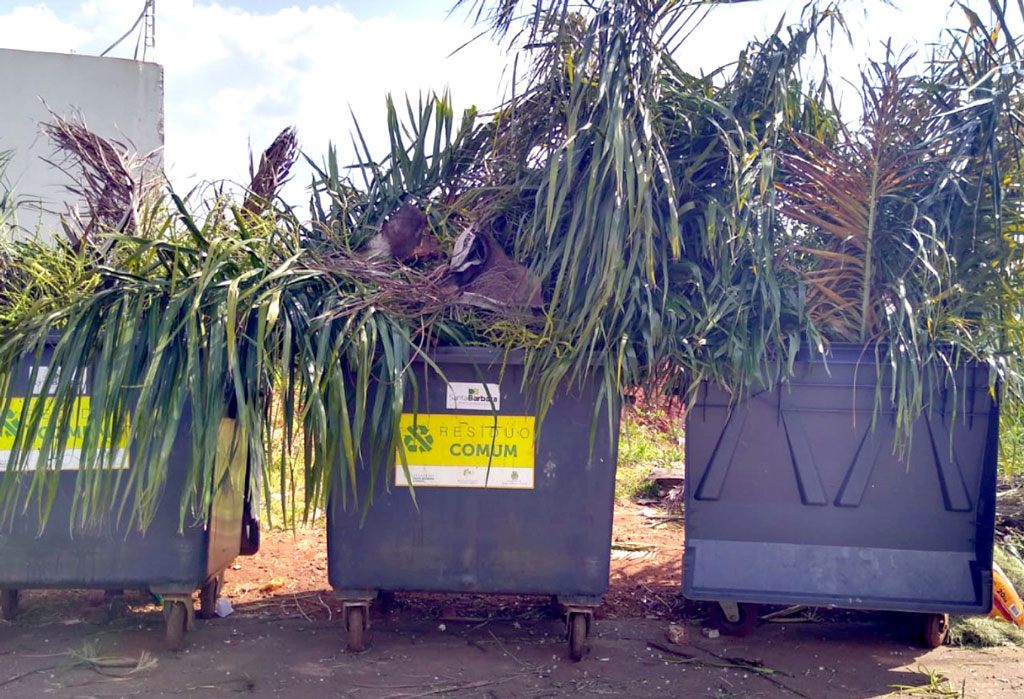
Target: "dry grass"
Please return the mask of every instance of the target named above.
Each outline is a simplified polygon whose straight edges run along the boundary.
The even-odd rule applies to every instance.
[[[981,616],[954,617],[950,630],[949,643],[953,645],[975,647],[989,647],[1009,645],[1024,646],[1024,630],[1005,620]],[[995,562],[1003,569],[1010,581],[1018,592],[1024,591],[1024,563],[1002,546],[997,543],[994,553]]]

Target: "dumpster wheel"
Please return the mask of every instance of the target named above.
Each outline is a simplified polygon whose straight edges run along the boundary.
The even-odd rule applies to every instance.
[[[188,626],[188,611],[184,602],[180,601],[170,601],[165,603],[164,613],[166,629],[166,643],[169,650],[178,651],[182,649],[184,645],[185,634]]]
[[[204,619],[211,619],[215,617],[215,613],[216,605],[223,587],[224,579],[224,573],[222,572],[206,583],[200,590],[200,608],[198,614],[199,618]]]
[[[710,623],[722,633],[729,636],[740,637],[749,635],[757,624],[759,607],[755,604],[747,603],[723,602],[713,602],[710,609]],[[735,605],[734,609],[726,609],[722,605]]]
[[[588,612],[570,612],[567,625],[569,653],[571,659],[575,662],[581,661],[586,648],[588,632]]]
[[[927,614],[924,620],[923,633],[924,645],[929,648],[937,648],[943,645],[948,634],[950,623],[949,614]]]
[[[19,599],[19,589],[4,589],[0,591],[0,599],[2,599],[2,616],[4,620],[13,621],[17,615]]]
[[[350,652],[361,652],[366,649],[365,640],[365,632],[367,616],[365,607],[361,605],[352,605],[345,608],[345,622],[347,634],[347,650]]]

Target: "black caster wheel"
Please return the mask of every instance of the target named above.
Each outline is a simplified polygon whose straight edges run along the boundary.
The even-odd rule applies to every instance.
[[[183,601],[166,602],[164,607],[165,625],[165,636],[167,648],[172,651],[179,651],[183,648],[188,622],[188,611]]]
[[[17,614],[19,602],[19,589],[4,589],[0,591],[0,601],[2,601],[2,618],[8,621],[13,621]]]
[[[350,652],[363,652],[366,648],[365,634],[366,624],[366,609],[361,606],[353,606],[346,609],[345,614],[345,620],[347,636],[347,650]]]
[[[950,624],[949,614],[927,614],[924,620],[923,629],[923,642],[926,647],[934,649],[942,646],[945,642],[948,635]]]
[[[755,604],[743,603],[724,603],[728,604],[735,604],[736,609],[734,614],[729,614],[722,604],[717,602],[712,604],[710,611],[710,619],[711,625],[718,629],[722,634],[737,637],[748,636],[757,624],[759,607]]]
[[[580,612],[570,612],[568,622],[568,637],[569,657],[575,662],[580,661],[585,653],[587,643],[588,631],[587,614]]]
[[[223,587],[223,572],[206,583],[200,590],[200,607],[198,615],[200,619],[211,619],[215,617],[216,604],[220,596],[221,591]]]

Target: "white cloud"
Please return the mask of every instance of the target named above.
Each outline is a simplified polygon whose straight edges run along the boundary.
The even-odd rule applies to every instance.
[[[272,14],[258,14],[225,5],[197,5],[188,0],[159,2],[154,59],[164,66],[166,98],[166,161],[170,175],[182,186],[191,185],[196,178],[244,180],[247,171],[249,143],[259,153],[284,126],[297,125],[303,149],[316,161],[326,153],[329,140],[337,144],[345,161],[350,157],[351,108],[376,151],[387,146],[383,107],[385,94],[416,96],[420,91],[451,89],[458,109],[472,105],[491,107],[500,99],[496,78],[506,61],[496,46],[483,41],[448,59],[448,54],[471,37],[471,29],[456,22],[404,19],[392,15],[361,20],[336,6],[287,7]],[[80,16],[93,15],[93,27],[127,26],[135,19],[122,2],[96,0]],[[305,169],[299,173],[290,193],[298,199],[308,179]],[[134,51],[134,38],[126,51]]]
[[[0,14],[0,27],[2,31],[0,46],[12,49],[60,52],[71,52],[79,49],[90,39],[90,34],[71,23],[62,21],[44,4],[32,6],[20,6],[5,14]]]

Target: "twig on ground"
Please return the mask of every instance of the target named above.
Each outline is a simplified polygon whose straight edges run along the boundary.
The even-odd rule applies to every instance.
[[[779,671],[737,658],[726,658],[706,649],[696,646],[691,647],[717,658],[719,662],[707,661],[686,653],[672,649],[653,641],[648,641],[647,645],[667,654],[685,658],[687,662],[693,662],[705,666],[741,670],[749,672],[768,681],[780,688],[806,699],[812,699],[811,697],[773,677],[772,674],[784,674]]]
[[[414,694],[396,694],[388,695],[383,699],[421,699],[425,697],[464,691],[502,684],[518,677],[518,675],[513,675],[493,680],[484,680],[460,684],[455,684],[437,688]]]
[[[328,612],[328,621],[333,621],[333,612],[330,606],[324,602],[321,595],[317,593],[317,599],[320,603]]]
[[[489,635],[495,640],[501,650],[512,658],[521,666],[527,669],[531,669],[533,668],[521,660],[514,654],[505,647],[505,646],[491,630],[488,630]]]
[[[383,684],[369,684],[352,681],[346,681],[346,685],[362,689],[369,689],[382,691],[387,690],[416,689],[421,689],[428,681],[427,677],[424,680],[414,683],[381,685]],[[333,667],[341,667],[339,664]],[[434,680],[439,679],[435,677]],[[446,677],[445,679],[451,679]]]
[[[58,664],[34,669],[20,673],[0,682],[0,687],[12,684],[32,675],[39,673],[57,669],[62,666]]]
[[[658,650],[671,655],[691,660],[697,660],[697,658],[693,655],[679,650],[673,649],[653,641],[648,641],[647,645]]]
[[[189,692],[206,689],[226,689],[237,693],[252,692],[255,688],[255,682],[248,678],[238,678],[185,687],[185,690]]]
[[[666,517],[664,518],[659,518],[660,521],[657,521],[650,525],[652,529],[653,528],[666,524],[676,522],[684,522],[685,518],[681,517]]]
[[[748,667],[753,671],[757,671],[756,668],[761,668],[760,673],[767,673],[776,674],[788,677],[792,677],[792,675],[784,671],[767,668],[759,663],[740,658],[730,657],[723,656],[708,649],[691,643],[691,646],[702,652],[712,656],[724,662],[735,663]]]
[[[807,605],[801,605],[793,605],[781,610],[776,611],[762,616],[762,620],[769,621],[782,617],[786,617],[797,612],[802,611],[807,609]]]
[[[674,606],[669,604],[650,588],[650,587],[643,583],[640,584],[646,592],[652,597],[663,604],[669,612],[674,611]]]
[[[296,595],[293,600],[302,617],[311,622],[314,620],[308,616],[302,608],[302,607],[298,600],[298,596]]]
[[[613,542],[611,547],[613,550],[636,551],[656,551],[656,546],[644,544],[639,544],[631,542]]]
[[[66,653],[52,654],[61,657],[68,656],[71,660],[26,671],[0,681],[0,688],[9,685],[36,674],[56,670],[69,670],[79,667],[89,669],[109,679],[116,680],[129,679],[131,675],[153,668],[159,663],[150,653],[143,651],[138,658],[103,656],[94,655],[94,647],[91,643],[87,643],[79,650],[72,650]]]

